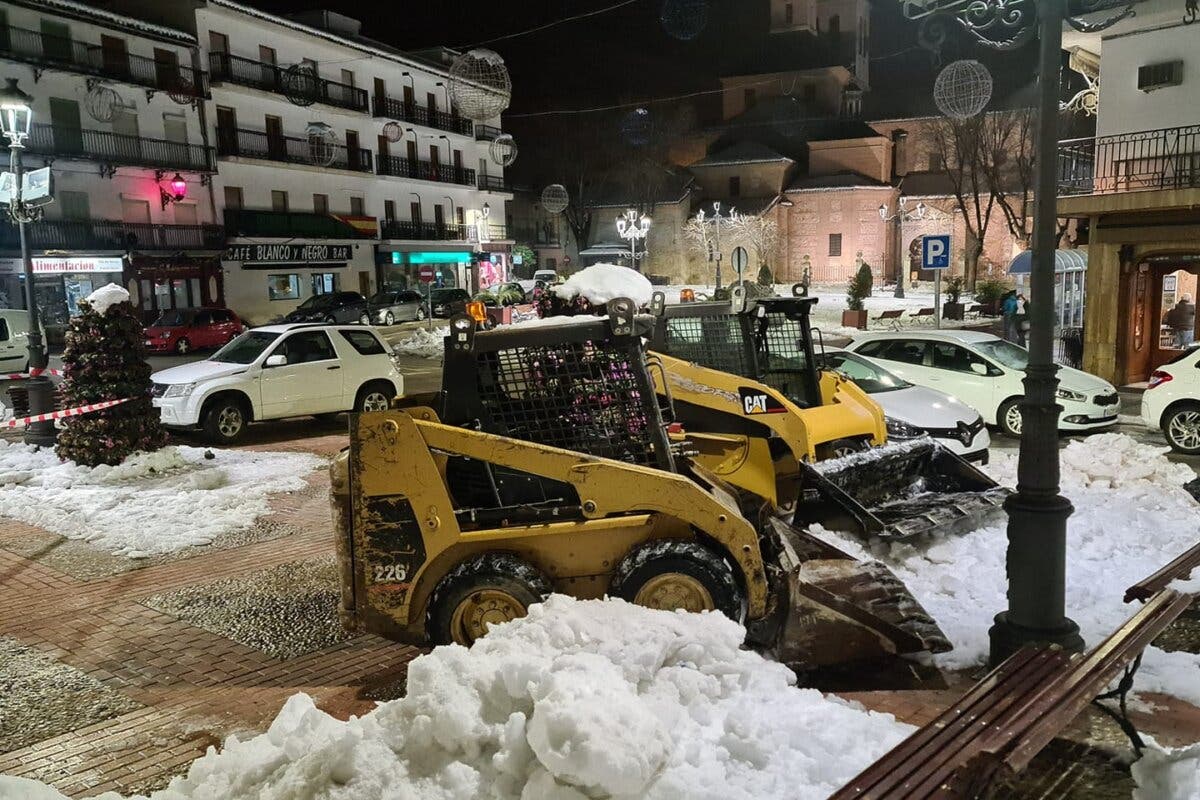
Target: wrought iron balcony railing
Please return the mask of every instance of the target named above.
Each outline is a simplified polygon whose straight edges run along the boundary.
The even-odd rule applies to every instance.
[[[58,127],[48,124],[33,124],[27,146],[29,152],[39,155],[94,161],[113,166],[142,166],[181,171],[214,172],[214,151],[211,147],[120,134],[104,131]]]
[[[1058,185],[1060,195],[1106,194],[1167,189],[1200,188],[1200,125],[1195,125],[1086,139],[1079,139],[1060,142],[1058,154]]]
[[[219,128],[217,132],[217,157],[248,157],[286,163],[304,164],[327,168],[369,173],[373,172],[372,151],[362,148],[351,148],[330,142],[323,137],[301,138],[289,137],[242,129]]]
[[[373,117],[386,117],[468,136],[473,136],[473,125],[471,121],[454,114],[441,111],[430,112],[428,108],[394,98],[376,95],[373,100]]]
[[[0,55],[34,65],[35,74],[41,69],[53,68],[92,75],[142,87],[152,91],[162,91],[185,98],[209,97],[207,74],[173,60],[160,60],[128,53],[123,50],[7,25],[0,25]]]
[[[475,124],[475,137],[477,141],[492,141],[499,137],[503,132],[501,129],[494,126]]]
[[[243,209],[226,209],[224,213],[225,229],[228,237],[359,239],[376,239],[376,231],[356,227],[345,220],[333,215],[310,212],[278,212],[271,210]]]
[[[444,164],[437,164],[427,161],[414,161],[403,157],[381,155],[378,160],[377,174],[470,186],[474,186],[476,182],[476,170]]]
[[[479,174],[477,184],[478,189],[482,191],[501,192],[512,192],[512,187],[504,177],[498,176]]]
[[[366,90],[349,85],[309,75],[288,73],[288,69],[274,64],[244,58],[221,52],[210,52],[209,57],[209,67],[212,82],[226,82],[259,89],[300,99],[366,113],[368,109],[368,96]]]
[[[107,220],[86,220],[44,219],[25,226],[32,250],[107,250],[123,252],[133,250],[217,250],[224,247],[225,231],[221,225],[182,225],[135,223]],[[0,224],[0,248],[13,249],[19,247],[17,227],[10,224]]]
[[[473,227],[463,224],[391,220],[383,222],[382,231],[382,239],[433,241],[470,241]]]

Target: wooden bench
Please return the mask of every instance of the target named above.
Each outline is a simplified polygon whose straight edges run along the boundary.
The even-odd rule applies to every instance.
[[[1137,600],[1144,602],[1157,593],[1163,590],[1173,581],[1177,579],[1187,579],[1192,570],[1200,568],[1200,542],[1171,562],[1150,576],[1126,589],[1123,601],[1127,603]]]
[[[898,328],[900,319],[903,313],[903,309],[897,309],[895,310],[884,310],[877,316],[871,318],[871,322],[878,322],[881,327],[885,324],[890,322],[891,327],[894,329]]]
[[[918,321],[919,322],[926,319],[932,321],[934,316],[935,310],[933,307],[919,309],[911,313],[909,319]]]
[[[831,796],[830,800],[917,800],[979,797],[995,782],[1006,780],[1023,768],[1067,725],[1093,701],[1116,719],[1139,747],[1140,742],[1124,715],[1126,698],[1143,649],[1192,603],[1192,596],[1169,590],[1156,593],[1122,626],[1088,653],[1073,656],[1056,647],[1024,647],[999,665],[939,717],[915,732]],[[1121,715],[1097,701],[1119,696]],[[1101,694],[1123,669],[1117,691]]]

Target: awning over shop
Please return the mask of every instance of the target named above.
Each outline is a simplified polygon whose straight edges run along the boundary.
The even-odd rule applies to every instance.
[[[1066,272],[1083,271],[1087,269],[1087,252],[1079,249],[1060,249],[1055,251],[1055,270],[1060,273]],[[1012,261],[1008,269],[1009,275],[1030,274],[1032,265],[1032,250],[1020,252]]]

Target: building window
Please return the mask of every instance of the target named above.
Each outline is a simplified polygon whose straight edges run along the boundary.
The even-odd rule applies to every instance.
[[[329,199],[327,194],[314,194],[313,195],[313,209],[314,213],[323,214],[328,214],[328,205]]]
[[[787,3],[784,8],[785,24],[792,25],[794,21],[794,8],[792,3]]]
[[[384,200],[384,218],[386,222],[393,222],[396,218],[395,205],[395,201],[391,200]]]
[[[842,253],[842,234],[829,234],[829,257],[840,257]]]
[[[226,34],[209,30],[209,44],[211,52],[222,53],[229,53],[228,38]]]
[[[1148,92],[1167,87],[1181,85],[1183,77],[1183,60],[1165,62],[1141,66],[1138,70],[1138,89],[1144,92]]]
[[[729,179],[729,196],[732,198],[740,197],[740,176],[731,176]]]
[[[754,108],[756,105],[757,100],[756,91],[754,88],[744,88],[744,107],[748,110]]]
[[[338,277],[336,273],[315,273],[311,275],[311,286],[313,295],[329,294],[338,291]]]
[[[940,152],[929,152],[927,155],[927,169],[931,172],[939,172],[945,170],[945,166]]]
[[[286,213],[288,210],[288,195],[287,191],[271,190],[272,206],[272,210],[276,212]]]
[[[350,212],[352,216],[365,216],[364,201],[362,197],[352,197],[350,199]]]
[[[85,220],[90,218],[89,197],[86,192],[68,191],[61,191],[57,193],[56,199],[59,205],[62,218],[68,220]]]
[[[269,300],[290,300],[299,299],[300,293],[299,274],[282,274],[268,275],[268,292]]]
[[[353,71],[346,69],[340,69],[341,77],[341,83],[350,87],[355,87],[355,77]]]
[[[231,186],[226,186],[224,189],[224,208],[232,210],[240,210],[243,206],[243,192],[241,187]]]

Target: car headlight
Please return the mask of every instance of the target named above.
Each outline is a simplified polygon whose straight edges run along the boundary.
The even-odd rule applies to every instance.
[[[1062,388],[1059,388],[1056,393],[1056,397],[1061,400],[1068,400],[1078,402],[1084,402],[1087,398],[1085,394]]]
[[[890,417],[885,417],[886,429],[889,439],[913,439],[925,435],[925,431],[901,420]]]
[[[191,383],[179,384],[172,384],[168,386],[163,395],[164,398],[183,398],[189,396],[194,390],[197,384],[195,382]]]

